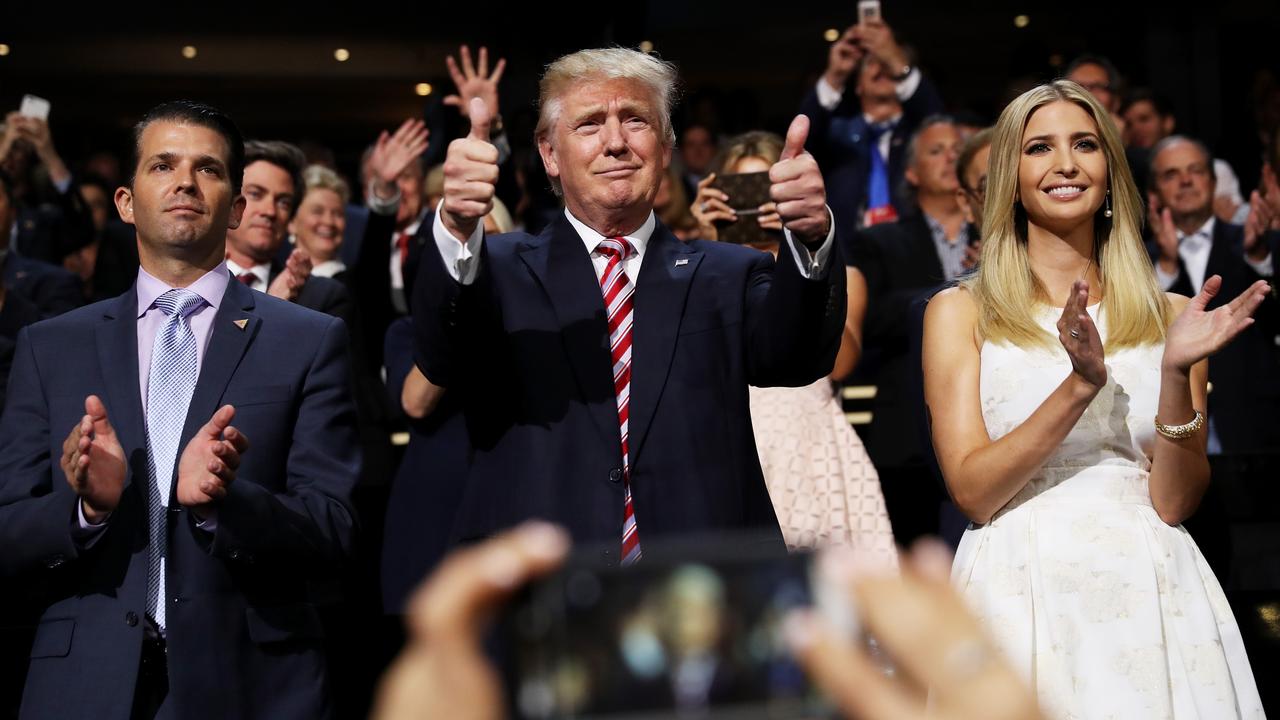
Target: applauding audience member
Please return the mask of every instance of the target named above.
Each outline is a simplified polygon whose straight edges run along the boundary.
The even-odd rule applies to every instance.
[[[1211,155],[1202,143],[1184,136],[1169,136],[1152,148],[1148,227],[1151,235],[1147,247],[1154,261],[1156,278],[1163,289],[1191,297],[1199,293],[1207,279],[1215,275],[1222,276],[1222,288],[1209,305],[1211,310],[1229,301],[1260,279],[1274,279],[1280,233],[1268,230],[1275,219],[1271,205],[1255,193],[1245,225],[1236,225],[1219,220],[1214,213],[1214,178]],[[1273,301],[1258,308],[1254,324],[1209,362],[1209,378],[1213,386],[1208,409],[1210,453],[1269,452],[1280,446],[1280,372],[1280,345],[1280,312]]]

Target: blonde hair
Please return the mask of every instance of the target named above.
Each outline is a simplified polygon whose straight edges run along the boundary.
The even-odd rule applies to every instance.
[[[314,164],[306,167],[302,174],[304,189],[303,196],[313,189],[323,189],[337,193],[344,206],[350,201],[350,191],[347,182],[333,170],[322,165]]]
[[[487,217],[492,218],[499,234],[510,232],[514,229],[514,224],[513,219],[507,207],[500,198],[493,197],[493,205]]]
[[[733,173],[738,163],[745,158],[758,158],[772,164],[778,163],[784,146],[783,138],[774,133],[763,131],[750,131],[729,139],[713,165],[717,174]]]
[[[1030,265],[1027,247],[1027,219],[1017,194],[1023,132],[1032,114],[1042,106],[1061,101],[1074,103],[1091,116],[1097,124],[1107,165],[1113,217],[1105,217],[1100,207],[1094,218],[1094,259],[1102,287],[1102,307],[1106,315],[1108,350],[1162,342],[1171,315],[1168,300],[1157,284],[1141,236],[1142,204],[1126,161],[1119,133],[1107,112],[1081,85],[1061,79],[1026,91],[1007,106],[994,127],[988,174],[981,256],[977,271],[960,283],[972,293],[979,308],[978,332],[991,342],[1007,342],[1023,348],[1055,346],[1056,339],[1036,322],[1036,308],[1050,303],[1047,292]]]
[[[535,132],[535,142],[542,142],[548,138],[562,110],[563,98],[576,85],[584,81],[621,79],[636,81],[649,88],[658,114],[659,134],[666,147],[675,147],[675,135],[670,115],[678,93],[678,73],[674,64],[637,50],[619,47],[582,50],[559,58],[547,66],[539,85],[539,117]],[[556,193],[560,195],[560,184],[558,178],[549,178]]]

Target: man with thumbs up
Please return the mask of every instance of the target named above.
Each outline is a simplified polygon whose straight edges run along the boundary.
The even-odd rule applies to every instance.
[[[809,120],[801,115],[792,123],[781,160],[770,170],[771,194],[787,231],[778,259],[742,247],[705,241],[680,242],[655,219],[652,205],[675,144],[670,118],[677,73],[672,65],[642,52],[613,48],[576,52],[551,64],[542,79],[536,140],[548,176],[565,203],[565,213],[538,236],[516,233],[485,238],[481,220],[491,205],[498,172],[496,149],[487,142],[487,109],[478,101],[471,106],[472,133],[450,145],[445,165],[445,192],[434,226],[435,257],[424,257],[415,287],[414,314],[418,337],[417,364],[430,381],[461,397],[475,451],[454,534],[458,540],[475,539],[535,517],[567,527],[575,541],[599,542],[604,560],[628,565],[642,557],[646,539],[724,529],[756,528],[779,549],[783,542],[760,470],[749,417],[747,385],[806,385],[831,371],[844,322],[844,283],[818,164],[803,150]]]
[[[326,689],[322,630],[311,590],[349,554],[355,519],[349,497],[361,467],[349,388],[348,343],[342,321],[251,290],[231,277],[226,264],[226,232],[241,222],[244,144],[231,119],[210,106],[183,101],[158,105],[136,126],[134,176],[114,193],[118,212],[137,231],[140,267],[135,285],[125,294],[25,328],[18,339],[9,398],[0,422],[0,585],[44,588],[22,701],[21,718],[325,718],[332,712]]]

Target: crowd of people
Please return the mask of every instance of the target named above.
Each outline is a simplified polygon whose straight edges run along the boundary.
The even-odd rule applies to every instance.
[[[0,575],[29,621],[14,637],[12,708],[23,717],[326,717],[364,711],[371,688],[348,690],[326,667],[361,667],[345,679],[375,677],[384,657],[363,657],[384,617],[410,616],[407,646],[386,677],[378,717],[501,715],[501,694],[483,648],[482,618],[525,581],[554,571],[572,544],[606,565],[629,567],[671,537],[741,530],[778,551],[824,550],[887,652],[916,687],[889,685],[862,651],[841,645],[817,615],[791,616],[786,635],[803,666],[846,713],[867,718],[916,716],[930,703],[961,717],[1262,717],[1261,701],[1237,625],[1217,580],[1184,528],[1209,484],[1208,456],[1280,449],[1280,319],[1272,291],[1280,245],[1280,127],[1259,129],[1268,140],[1259,187],[1245,194],[1231,166],[1178,126],[1168,101],[1148,89],[1126,89],[1105,57],[1080,56],[1058,80],[1022,92],[989,128],[948,114],[942,94],[888,24],[873,17],[840,34],[784,135],[758,130],[726,139],[704,125],[676,126],[677,68],[651,54],[619,48],[577,51],[550,64],[541,78],[533,148],[503,128],[499,85],[507,64],[463,47],[447,64],[466,136],[438,139],[415,117],[373,139],[351,180],[283,139],[244,139],[231,117],[197,101],[164,102],[139,119],[125,164],[98,154],[67,164],[45,119],[9,112],[0,131],[0,375]],[[839,401],[842,382],[874,384],[871,424],[855,433]],[[348,565],[358,541],[378,549],[355,576],[381,583],[352,590]],[[956,559],[929,543],[900,559],[896,548],[936,533],[958,544]],[[391,480],[386,505],[360,507],[357,488]],[[438,166],[425,165],[429,146],[448,145]],[[383,538],[357,540],[362,524]]]

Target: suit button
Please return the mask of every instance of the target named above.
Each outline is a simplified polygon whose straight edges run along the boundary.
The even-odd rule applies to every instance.
[[[236,560],[240,559],[241,554],[239,550],[233,548],[229,553],[229,559]]]
[[[609,478],[610,482],[615,483],[621,482],[622,478],[622,470],[619,468],[615,468],[609,471]]]
[[[125,623],[131,627],[135,627],[138,623],[139,618],[137,614],[132,611],[128,611],[125,615]]]

